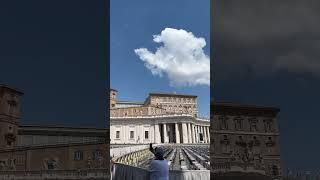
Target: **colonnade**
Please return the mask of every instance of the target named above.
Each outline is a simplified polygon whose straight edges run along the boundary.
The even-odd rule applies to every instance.
[[[162,124],[157,124],[153,127],[155,128],[154,141],[156,143],[210,143],[210,141],[209,124],[208,126],[191,123],[160,123]]]

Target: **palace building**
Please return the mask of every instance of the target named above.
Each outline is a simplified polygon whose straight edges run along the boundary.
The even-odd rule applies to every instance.
[[[158,143],[176,143],[180,144],[193,143],[210,143],[210,132],[209,134],[210,120],[198,117],[197,102],[197,96],[184,94],[168,93],[150,93],[148,97],[142,102],[119,101],[117,98],[117,90],[111,89],[110,92],[110,132],[111,144],[135,144]]]
[[[231,103],[216,102],[211,104],[212,121],[211,122],[211,140],[210,153],[212,174],[220,174],[221,172],[238,173],[244,172],[247,173],[261,174],[270,177],[273,179],[279,179],[282,175],[281,171],[280,150],[280,137],[277,116],[280,110],[278,108],[261,106],[247,105]]]
[[[25,125],[21,124],[21,98],[23,94],[21,91],[5,85],[0,85],[0,178],[6,179],[10,177],[15,178],[28,177],[30,179],[40,179],[50,175],[50,177],[58,177],[62,179],[74,178],[77,177],[83,179],[89,178],[94,179],[104,178],[108,176],[109,160],[109,148],[107,142],[107,134],[109,133],[107,129],[66,127],[39,125]]]

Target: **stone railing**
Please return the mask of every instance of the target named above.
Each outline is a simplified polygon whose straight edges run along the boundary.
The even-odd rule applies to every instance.
[[[63,179],[67,180],[86,179],[96,179],[94,180],[103,179],[110,179],[110,177],[109,173],[107,169],[87,169],[85,170],[50,170],[28,171],[0,171],[0,180],[29,180],[52,179]]]
[[[146,169],[135,167],[117,163],[115,163],[113,169],[112,176],[112,180],[122,180],[126,179],[135,180],[149,180],[150,178],[150,173],[151,172]],[[169,173],[169,179],[172,180],[210,180],[210,171],[208,170],[170,170]]]
[[[252,173],[256,173],[260,174],[265,175],[265,170],[264,170],[261,168],[254,167],[254,165],[253,163],[249,163],[233,162],[227,162],[225,163],[216,163],[212,164],[211,169],[212,167],[212,172],[243,172]]]
[[[125,116],[121,117],[123,116],[116,117],[114,116],[110,117],[110,119],[132,119],[139,118],[144,119],[153,118],[157,118],[172,117],[193,117],[192,115],[188,114],[167,114],[165,115],[154,115],[138,116]]]
[[[210,119],[209,118],[201,117],[197,117],[196,120],[208,122],[210,122]]]

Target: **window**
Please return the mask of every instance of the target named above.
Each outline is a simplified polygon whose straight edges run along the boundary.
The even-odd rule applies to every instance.
[[[271,119],[267,119],[269,120],[264,120],[265,133],[266,132],[272,132],[273,130],[273,124]]]
[[[9,109],[8,110],[9,114],[13,114],[14,110],[17,106],[17,102],[13,100],[10,100],[7,102],[9,106],[8,105]]]
[[[134,139],[134,131],[130,131],[130,139]]]
[[[120,131],[116,131],[116,138],[119,139],[120,139]]]
[[[145,139],[149,139],[149,131],[145,131]]]
[[[223,140],[228,140],[227,135],[224,135],[223,138]]]
[[[238,140],[236,141],[236,145],[240,146],[241,147],[246,147],[247,145],[247,144],[244,140],[242,136],[238,136]]]
[[[256,147],[260,146],[260,142],[256,136],[253,136],[252,144],[250,144],[254,147]]]
[[[100,150],[95,150],[93,154],[94,160],[99,160],[102,156],[102,154]]]
[[[228,127],[227,118],[225,116],[221,116],[219,117],[220,121],[220,128],[224,130],[228,129]]]
[[[256,123],[252,123],[251,126],[251,131],[258,131],[257,126],[257,124]]]
[[[266,142],[267,149],[267,153],[271,154],[274,153],[275,149],[276,151],[275,147],[276,143],[275,142],[272,138],[273,137],[268,137],[268,140]]]
[[[78,160],[83,160],[83,152],[81,151],[77,151],[75,152],[74,153],[74,160],[80,161]]]
[[[238,118],[237,117],[234,121],[235,125],[235,130],[242,130],[242,119]]]
[[[279,175],[278,171],[278,167],[275,165],[273,165],[272,168],[272,173],[274,176],[278,176]]]
[[[221,141],[220,140],[221,145],[221,149],[222,153],[229,153],[230,151],[229,146],[230,142],[227,136],[228,135],[223,135],[223,137]]]
[[[57,163],[58,162],[54,159],[51,159],[47,161],[47,169],[50,170],[56,169]]]
[[[249,120],[250,124],[250,131],[254,132],[258,131],[257,123],[257,119],[251,119]]]

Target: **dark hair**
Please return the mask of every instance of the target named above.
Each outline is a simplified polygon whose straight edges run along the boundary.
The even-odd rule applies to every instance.
[[[163,158],[164,154],[164,150],[162,148],[158,147],[156,147],[155,150],[155,156],[157,160],[164,160],[164,156]]]

